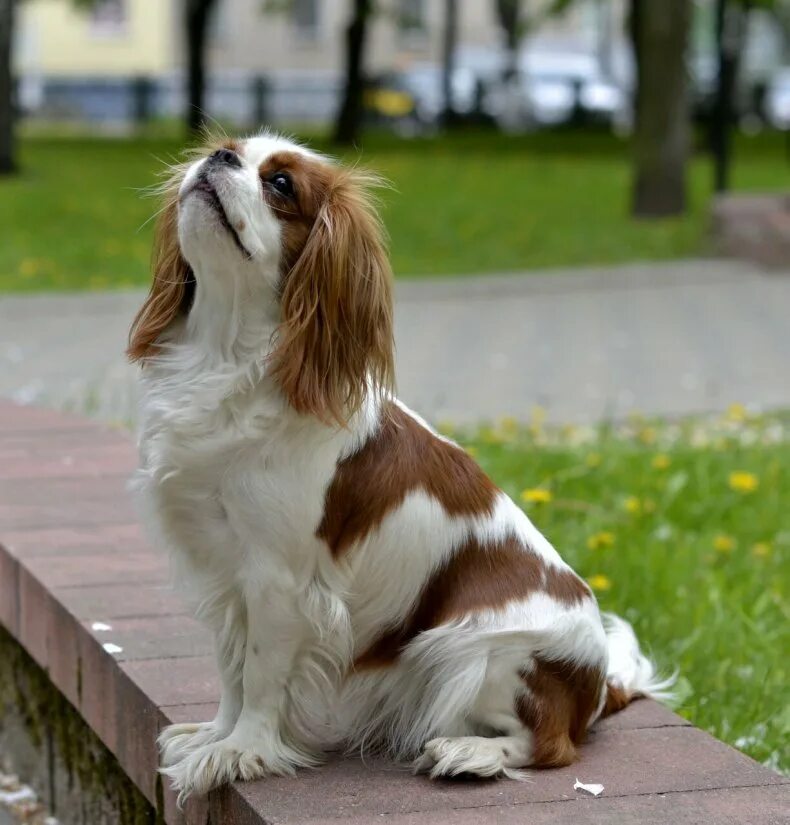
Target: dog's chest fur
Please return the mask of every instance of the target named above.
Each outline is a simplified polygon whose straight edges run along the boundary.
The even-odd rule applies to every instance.
[[[278,577],[310,578],[322,548],[314,533],[323,515],[324,495],[349,435],[334,432],[288,410],[264,377],[202,376],[172,371],[167,377],[160,374],[143,383],[141,445],[142,465],[137,482],[147,510],[177,559],[200,575],[240,581],[265,570],[269,584]]]

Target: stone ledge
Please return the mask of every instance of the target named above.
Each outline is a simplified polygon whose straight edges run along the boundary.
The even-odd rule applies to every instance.
[[[206,633],[191,619],[170,589],[164,560],[142,539],[124,483],[135,465],[134,451],[127,435],[77,418],[0,401],[0,623],[48,675],[54,685],[115,757],[125,773],[167,823],[307,824],[390,822],[394,825],[489,822],[574,823],[581,817],[590,822],[722,822],[778,823],[790,800],[789,781],[697,729],[659,705],[641,701],[598,726],[583,749],[581,762],[569,768],[535,773],[531,782],[429,782],[387,762],[334,757],[323,769],[221,789],[206,799],[190,800],[184,812],[177,811],[172,791],[157,784],[155,736],[169,722],[211,718],[218,696],[218,683]],[[584,798],[572,790],[575,776],[607,787],[601,799]],[[122,649],[113,656],[103,648],[107,641]],[[94,621],[109,625],[111,630],[94,630]]]
[[[712,229],[714,248],[721,254],[731,257],[745,259],[768,267],[786,268],[790,259],[790,194],[766,194],[762,195],[726,194],[715,196],[712,207]]]

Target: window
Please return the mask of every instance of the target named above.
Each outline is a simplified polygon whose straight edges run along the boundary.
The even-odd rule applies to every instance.
[[[397,9],[398,17],[398,28],[401,35],[407,36],[424,34],[426,26],[425,15],[425,5],[424,0],[399,0]]]
[[[302,38],[311,39],[317,37],[319,25],[319,15],[318,4],[319,0],[292,0],[291,13],[292,21],[297,34]]]
[[[128,15],[127,0],[99,0],[90,8],[90,25],[93,32],[100,35],[115,35],[125,33],[128,22]]]

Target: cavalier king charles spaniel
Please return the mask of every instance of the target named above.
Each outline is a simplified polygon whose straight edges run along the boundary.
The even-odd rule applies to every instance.
[[[172,557],[176,579],[213,635],[222,688],[219,708],[213,721],[171,725],[160,735],[162,769],[183,798],[235,779],[248,780],[316,764],[330,747],[375,748],[432,776],[522,777],[522,767],[569,765],[590,724],[641,696],[661,696],[666,690],[626,621],[600,614],[593,594],[511,499],[495,486],[465,450],[438,433],[394,396],[391,274],[383,231],[371,193],[380,180],[272,134],[214,144],[173,172],[158,225],[152,287],[131,328],[128,354],[141,364],[140,468],[135,479],[145,518]]]

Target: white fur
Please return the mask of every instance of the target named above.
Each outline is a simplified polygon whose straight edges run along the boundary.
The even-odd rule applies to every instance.
[[[530,734],[516,716],[514,698],[526,689],[518,675],[540,651],[584,664],[609,664],[609,673],[631,691],[654,692],[653,674],[625,623],[611,622],[607,638],[593,600],[571,609],[540,593],[502,608],[470,615],[418,635],[393,667],[357,674],[348,672],[355,653],[408,614],[427,578],[470,535],[483,541],[513,535],[550,565],[565,566],[555,550],[514,503],[500,493],[491,517],[453,518],[425,491],[415,490],[373,531],[335,561],[315,533],[322,517],[325,493],[339,460],[353,453],[379,426],[379,405],[372,395],[344,430],[293,412],[266,372],[266,359],[278,321],[276,287],[279,262],[279,223],[260,198],[257,166],[275,150],[307,151],[269,135],[245,143],[243,169],[212,170],[212,182],[250,257],[243,256],[206,204],[187,193],[180,203],[179,230],[182,251],[197,277],[195,300],[187,320],[172,328],[162,349],[143,369],[139,469],[136,480],[146,522],[171,553],[175,578],[214,635],[222,688],[221,708],[213,722],[173,725],[160,735],[163,769],[184,796],[233,779],[292,773],[296,767],[315,764],[322,746],[333,741],[382,747],[401,759],[421,755],[416,767],[436,775],[464,772],[519,777],[517,769],[530,763]],[[185,194],[204,160],[187,170],[182,189]]]
[[[621,618],[613,614],[606,613],[602,615],[607,640],[608,654],[607,681],[624,689],[629,696],[646,696],[660,701],[671,702],[675,695],[672,689],[676,679],[676,675],[664,678],[658,676],[654,663],[641,652],[638,641],[631,625]]]

